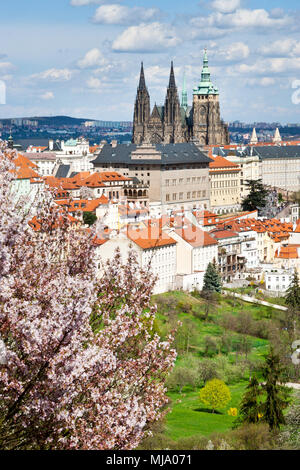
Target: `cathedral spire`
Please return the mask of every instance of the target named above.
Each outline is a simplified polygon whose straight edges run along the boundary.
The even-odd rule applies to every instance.
[[[183,81],[182,96],[181,106],[186,110],[184,111],[186,111],[188,107],[188,99],[186,85],[186,76],[184,71]]]
[[[203,65],[201,77],[201,81],[210,83],[211,81],[210,71],[208,67],[208,60],[207,49],[204,50]]]
[[[256,132],[256,128],[253,128],[253,129],[250,141],[250,145],[254,145],[258,143],[257,133]]]
[[[273,139],[273,143],[278,144],[282,141],[282,139],[278,128],[277,126]]]
[[[144,71],[143,62],[141,62],[140,81],[139,79],[139,90],[143,90],[146,89],[146,85]]]
[[[169,88],[174,88],[172,89],[176,88],[175,76],[174,72],[173,61],[171,63],[171,67],[169,83]]]

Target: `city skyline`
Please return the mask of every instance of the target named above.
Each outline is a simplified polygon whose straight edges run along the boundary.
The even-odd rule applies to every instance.
[[[152,0],[148,1],[55,0],[42,2],[35,0],[13,0],[3,8],[2,15],[4,41],[0,53],[0,78],[6,85],[7,92],[6,105],[0,105],[0,118],[42,115],[65,115],[103,120],[132,120],[134,101],[141,60],[144,62],[146,79],[151,96],[151,105],[163,103],[171,63],[173,59],[178,89],[181,93],[184,72],[186,76],[189,105],[192,101],[192,89],[198,84],[201,73],[203,49],[207,48],[212,80],[219,87],[223,118],[227,121],[279,121],[283,123],[300,121],[300,106],[294,98],[300,83],[300,42],[298,20],[300,11],[295,0],[273,1],[271,9],[268,1],[222,0],[190,1],[188,5],[178,2]]]

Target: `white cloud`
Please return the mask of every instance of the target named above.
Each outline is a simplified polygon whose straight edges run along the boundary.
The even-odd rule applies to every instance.
[[[216,51],[215,55],[218,60],[221,61],[236,61],[243,60],[249,57],[250,53],[250,50],[248,45],[242,42],[238,42],[230,44],[229,46],[225,46]]]
[[[158,22],[148,24],[142,23],[137,26],[132,26],[128,28],[119,36],[115,40],[112,45],[112,49],[117,52],[159,52],[165,49],[178,45],[181,41],[176,35],[176,34],[172,27]]]
[[[268,87],[273,86],[276,82],[276,80],[272,77],[264,77],[259,79],[255,78],[250,78],[245,80],[245,83],[250,86],[253,87],[257,87],[258,85],[264,87]]]
[[[220,12],[215,12],[207,17],[197,17],[192,19],[191,23],[195,26],[204,28],[209,27],[213,27],[223,29],[233,29],[256,28],[280,28],[292,24],[293,20],[288,15],[284,15],[278,18],[273,16],[267,11],[263,9],[256,9],[252,10],[248,9],[239,9],[233,12],[225,14]]]
[[[46,92],[40,96],[40,98],[47,101],[48,100],[54,99],[54,93],[50,91],[49,91],[47,92]]]
[[[88,88],[93,89],[99,89],[101,87],[102,83],[100,79],[93,77],[92,77],[88,79],[86,83],[87,83]]]
[[[265,87],[274,85],[276,81],[274,78],[270,77],[264,77],[259,81],[261,82],[259,82],[261,86],[265,86]]]
[[[261,76],[266,74],[279,75],[286,75],[292,72],[298,72],[300,69],[300,58],[273,58],[269,59],[259,60],[252,64],[242,64],[227,68],[227,73],[231,75],[244,75],[244,74],[257,76]]]
[[[261,55],[269,57],[296,57],[300,55],[300,42],[295,39],[287,38],[282,39],[274,42],[265,46],[262,46],[258,51]]]
[[[161,67],[157,65],[153,65],[155,66],[146,67],[145,70],[145,75],[147,83],[151,85],[160,85],[163,83],[164,88],[165,87],[167,83],[168,78],[170,74],[170,67]],[[175,76],[178,75],[179,69],[175,67],[174,72],[175,72]],[[138,76],[136,76],[136,81],[138,81]]]
[[[97,67],[106,65],[107,64],[107,60],[102,53],[98,48],[94,48],[92,49],[86,53],[84,57],[77,62],[78,66],[82,69]]]
[[[30,78],[34,79],[43,80],[55,81],[59,82],[68,81],[72,78],[73,73],[74,72],[66,68],[64,69],[57,69],[53,68],[37,74],[32,75]]]
[[[105,2],[101,0],[71,0],[70,4],[73,6],[84,6],[94,4],[100,4]]]
[[[137,7],[129,8],[129,7],[117,4],[111,4],[109,5],[103,5],[98,8],[97,9],[93,18],[93,23],[104,24],[113,24],[126,25],[143,21],[145,22],[150,21],[157,19],[160,14],[159,10],[155,8],[149,8]]]
[[[13,64],[9,62],[0,62],[0,73],[6,73],[14,69],[15,68]]]
[[[222,13],[231,13],[235,11],[240,5],[240,0],[214,0],[212,3],[212,7],[216,10],[221,12]]]

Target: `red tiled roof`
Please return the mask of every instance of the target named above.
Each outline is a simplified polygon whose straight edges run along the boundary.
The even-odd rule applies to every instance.
[[[182,227],[175,229],[175,233],[192,246],[195,247],[203,247],[212,245],[216,245],[218,242],[211,236],[206,232],[197,227],[190,223]]]
[[[165,232],[159,229],[155,234],[151,228],[151,227],[146,228],[138,229],[129,225],[127,227],[127,237],[143,249],[148,249],[165,246],[171,245],[175,245],[177,242],[173,239]]]
[[[226,158],[219,156],[215,157],[212,157],[213,161],[209,163],[209,169],[211,170],[224,169],[229,170],[240,171],[240,170],[239,166],[234,163],[229,161]]]
[[[277,258],[284,259],[295,259],[299,258],[298,253],[298,246],[300,249],[300,245],[287,245],[289,246],[284,246],[280,247],[280,249],[276,251],[275,257]]]

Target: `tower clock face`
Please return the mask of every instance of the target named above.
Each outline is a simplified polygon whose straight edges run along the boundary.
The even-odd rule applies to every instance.
[[[200,113],[203,117],[206,113],[206,108],[203,106],[202,105],[200,109]]]

